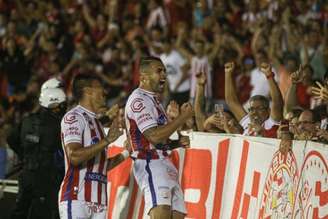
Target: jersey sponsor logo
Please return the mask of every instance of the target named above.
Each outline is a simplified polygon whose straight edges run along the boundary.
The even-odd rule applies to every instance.
[[[99,173],[91,172],[87,172],[85,176],[85,180],[97,181],[101,183],[107,183],[107,177],[104,175]]]
[[[138,124],[139,125],[145,122],[153,120],[152,116],[148,113],[146,113],[141,115],[137,118]]]
[[[144,102],[143,104],[143,99],[139,98],[137,98],[133,100],[131,104],[131,108],[133,112],[140,112],[145,109]]]
[[[71,136],[81,136],[81,132],[79,132],[78,127],[70,127],[69,129],[65,131],[64,136],[64,137]]]
[[[77,124],[76,125],[68,127],[65,131],[64,133],[64,137],[71,136],[81,136],[81,132],[79,131],[79,127],[76,126]],[[74,121],[73,123],[75,123]]]
[[[76,122],[77,122],[76,116],[71,114],[67,115],[64,117],[64,123],[68,124],[72,124]]]

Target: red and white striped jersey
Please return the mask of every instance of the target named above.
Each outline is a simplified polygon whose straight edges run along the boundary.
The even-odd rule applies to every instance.
[[[65,176],[61,185],[59,196],[59,201],[74,200],[78,200],[107,205],[107,179],[106,175],[107,169],[106,149],[93,158],[77,166],[73,166],[68,159],[67,154],[67,150],[64,146],[70,143],[79,143],[84,147],[88,147],[98,142],[104,138],[104,134],[103,127],[97,119],[95,113],[91,112],[79,105],[78,105],[65,114],[61,122],[61,135],[63,148],[65,156]]]
[[[167,118],[164,109],[158,99],[156,94],[142,89],[137,87],[132,93],[128,99],[125,109],[125,118],[128,135],[130,139],[132,147],[134,151],[131,157],[137,157],[138,151],[144,151],[156,149],[155,146],[150,143],[143,134],[143,132],[150,128],[167,124]]]

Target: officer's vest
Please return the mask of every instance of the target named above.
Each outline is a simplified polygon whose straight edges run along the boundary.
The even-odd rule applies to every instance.
[[[43,171],[45,170],[51,172],[56,170],[56,166],[55,159],[56,154],[61,147],[60,142],[60,134],[59,121],[54,118],[48,115],[48,112],[39,112],[32,114],[23,120],[21,130],[21,134],[20,136],[23,149],[24,163],[23,169],[31,171]]]

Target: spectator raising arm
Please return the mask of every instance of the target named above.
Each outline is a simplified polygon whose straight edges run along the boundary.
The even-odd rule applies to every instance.
[[[283,117],[283,99],[279,88],[275,80],[274,79],[274,74],[272,71],[272,66],[267,63],[262,63],[260,67],[260,69],[265,75],[269,83],[270,90],[270,94],[272,99],[272,104],[270,116],[274,121],[281,121]]]
[[[205,73],[202,72],[197,75],[197,82],[195,100],[195,106],[194,104],[195,110],[195,118],[196,122],[197,130],[202,131],[204,131],[204,123],[206,119],[205,113],[204,113],[203,109],[202,109],[205,103],[204,96],[205,98],[205,91],[206,77]]]
[[[303,70],[301,64],[299,68],[299,69],[291,74],[290,76],[291,78],[292,84],[289,88],[287,92],[285,103],[284,112],[286,115],[287,113],[292,111],[293,107],[298,106],[297,94],[296,92],[297,84],[301,82],[302,80],[302,72]]]
[[[236,117],[237,121],[239,121],[244,117],[245,117],[247,113],[246,112],[239,101],[236,92],[235,85],[233,79],[233,72],[235,68],[235,63],[231,62],[225,64],[225,99],[227,104],[234,115]]]

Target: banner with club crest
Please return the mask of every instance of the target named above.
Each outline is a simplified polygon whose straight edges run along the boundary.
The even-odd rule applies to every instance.
[[[307,219],[328,219],[328,145],[307,141],[293,141],[293,150],[286,154],[279,152],[280,140],[274,139],[242,136],[194,132],[189,134],[191,141],[191,149],[178,149],[172,153],[171,159],[179,171],[180,182],[184,193],[188,214],[185,218],[206,219],[216,219],[220,218],[225,219],[247,219],[280,219],[284,218]],[[132,160],[128,159],[108,173],[108,193],[109,199],[108,218],[133,218],[149,218],[144,211],[143,198],[131,172]],[[125,137],[121,136],[108,150],[109,157],[121,152]]]

